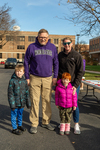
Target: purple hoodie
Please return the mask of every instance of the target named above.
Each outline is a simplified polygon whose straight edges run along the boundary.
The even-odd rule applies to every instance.
[[[86,62],[84,58],[83,61],[83,71],[85,71]]]
[[[34,75],[36,76],[43,77],[47,77],[52,76],[52,67],[54,71],[54,78],[57,78],[58,74],[58,57],[57,50],[54,44],[50,43],[50,40],[48,41],[46,45],[40,45],[40,43],[39,43],[37,38],[36,37],[36,42],[29,45],[26,52],[24,60],[25,71],[25,75],[26,79],[29,79],[29,73]],[[30,64],[30,68],[29,66]]]

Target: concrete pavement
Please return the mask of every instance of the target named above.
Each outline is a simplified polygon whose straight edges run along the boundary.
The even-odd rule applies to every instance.
[[[85,72],[93,73],[100,74],[100,72],[99,71],[95,71],[85,70]]]
[[[26,132],[19,136],[12,134],[11,131],[12,129],[10,119],[10,110],[7,99],[7,89],[9,80],[14,70],[12,69],[5,69],[1,68],[0,71],[0,150],[51,150],[100,150],[100,104],[96,101],[95,97],[87,97],[81,101],[81,98],[85,95],[86,91],[86,86],[84,86],[84,90],[80,91],[79,96],[80,119],[79,124],[80,122],[81,133],[80,135],[76,135],[73,133],[74,129],[74,123],[72,118],[71,125],[71,131],[69,136],[63,135],[65,136],[60,136],[59,133],[59,129],[56,127],[58,126],[60,121],[58,109],[56,108],[54,98],[56,93],[52,92],[51,105],[52,109],[52,113],[51,124],[55,127],[55,131],[50,131],[46,129],[41,127],[42,116],[42,112],[41,101],[40,102],[39,123],[38,130],[37,134],[30,134],[29,131],[30,128],[29,115],[30,110],[25,107],[23,115],[23,126],[27,128]],[[100,100],[100,95],[99,91],[95,91],[97,92],[95,93],[99,100]],[[90,94],[92,94],[91,92],[90,90]]]

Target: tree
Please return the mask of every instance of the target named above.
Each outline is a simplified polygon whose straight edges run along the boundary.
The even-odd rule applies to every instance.
[[[89,53],[89,47],[86,43],[85,41],[81,41],[75,45],[75,50],[82,54],[83,53],[87,52],[88,51]]]
[[[92,35],[96,34],[95,35],[99,34],[100,30],[100,0],[67,0],[67,2],[64,0],[60,0],[58,5],[64,4],[64,5],[66,4],[67,5],[67,9],[70,8],[70,17],[68,13],[67,18],[65,15],[64,18],[65,19],[72,22],[76,25],[78,24],[78,25],[80,24],[82,26],[81,31],[81,35]],[[62,2],[65,1],[65,4]]]
[[[8,41],[6,39],[6,34],[13,38],[15,37],[16,33],[15,31],[14,33],[13,26],[14,26],[16,22],[15,19],[11,19],[11,17],[9,13],[11,9],[8,5],[7,7],[7,4],[4,4],[4,6],[0,7],[0,45],[3,47]]]
[[[88,43],[87,45],[85,41],[81,41],[75,45],[75,50],[79,52],[82,56],[85,56],[86,64],[93,64],[93,62],[92,58],[90,58],[89,51],[89,47]]]

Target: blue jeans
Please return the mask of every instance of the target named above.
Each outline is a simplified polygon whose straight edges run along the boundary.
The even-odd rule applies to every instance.
[[[22,126],[22,122],[23,112],[24,108],[16,108],[13,112],[11,108],[11,119],[12,127],[13,129],[17,129],[17,125],[16,120],[17,118],[18,126]]]
[[[78,102],[78,98],[80,87],[80,85],[79,85],[76,91],[77,93],[77,108],[76,109],[73,113],[73,119],[75,123],[78,123],[79,121],[79,111]]]

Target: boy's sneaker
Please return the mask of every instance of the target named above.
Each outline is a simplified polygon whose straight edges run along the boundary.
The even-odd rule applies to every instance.
[[[52,124],[46,124],[48,125],[44,124],[42,124],[40,125],[44,128],[48,128],[47,129],[52,131],[56,129],[52,126],[50,125]]]
[[[37,127],[31,127],[30,129],[30,133],[33,134],[37,133]]]
[[[80,128],[79,124],[75,124],[74,129],[74,134],[80,134],[81,132],[80,133]]]
[[[17,135],[21,135],[23,132],[17,129],[13,129],[12,132],[12,133]]]
[[[25,131],[27,131],[25,130],[27,129],[22,126],[18,126],[18,129],[24,132]]]

